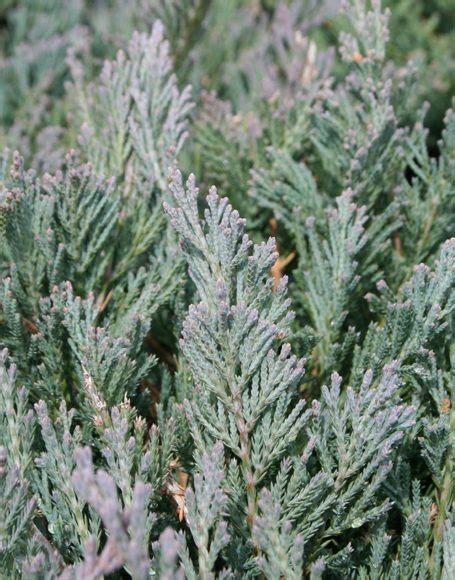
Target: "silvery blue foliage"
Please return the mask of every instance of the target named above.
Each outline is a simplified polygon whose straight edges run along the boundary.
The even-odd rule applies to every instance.
[[[455,270],[454,189],[455,115],[449,107],[454,79],[448,4],[440,0],[396,0],[391,11],[378,0],[315,1],[241,0],[67,1],[64,8],[55,0],[4,1],[0,11],[0,147],[7,145],[0,158],[0,577],[10,579],[197,578],[271,578],[449,579],[455,575],[453,498],[455,449],[453,314]]]

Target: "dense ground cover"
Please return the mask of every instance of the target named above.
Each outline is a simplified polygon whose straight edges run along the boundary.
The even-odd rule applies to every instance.
[[[2,577],[47,578],[175,578],[453,578],[455,574],[453,371],[455,116],[451,106],[455,83],[454,12],[451,0],[389,1],[162,0],[106,1],[7,0],[0,3],[0,381],[0,558]]]

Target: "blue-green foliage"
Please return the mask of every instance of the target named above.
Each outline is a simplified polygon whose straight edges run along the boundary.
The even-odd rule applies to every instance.
[[[0,147],[0,230],[0,578],[269,578],[452,579],[455,575],[453,488],[455,445],[453,314],[455,303],[455,114],[450,108],[454,76],[450,1],[308,0],[162,0],[106,1],[8,0],[0,5]]]

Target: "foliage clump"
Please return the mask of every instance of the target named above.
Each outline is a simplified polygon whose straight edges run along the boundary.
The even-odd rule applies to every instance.
[[[351,578],[370,579],[453,578],[455,574],[455,517],[453,504],[455,441],[453,324],[455,263],[455,115],[450,106],[454,74],[450,2],[394,2],[366,1],[205,0],[99,1],[12,0],[0,6],[0,144],[5,147],[0,162],[0,577],[5,578]]]

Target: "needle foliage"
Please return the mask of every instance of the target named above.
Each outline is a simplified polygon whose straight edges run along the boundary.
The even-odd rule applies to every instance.
[[[451,1],[283,0],[98,0],[7,0],[0,4],[0,344],[0,577],[6,579],[219,578],[407,580],[455,578],[454,440],[455,114],[451,108],[455,76],[453,10]]]

